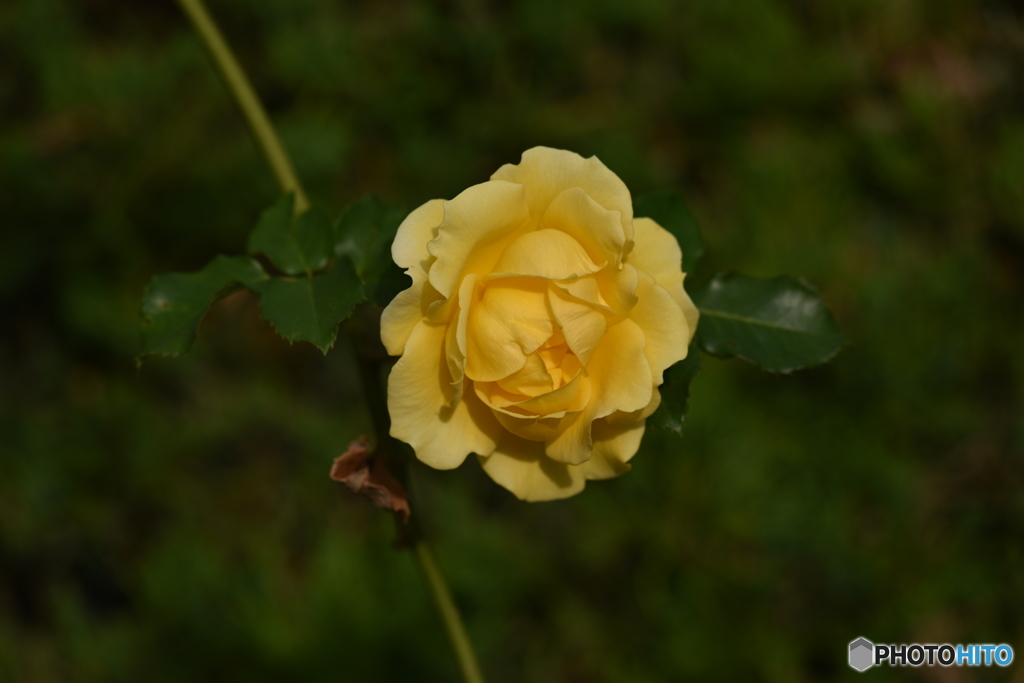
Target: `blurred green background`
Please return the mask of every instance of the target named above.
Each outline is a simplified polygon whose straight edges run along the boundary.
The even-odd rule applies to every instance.
[[[415,471],[421,511],[491,681],[855,681],[845,659],[848,641],[1011,643],[1019,652],[1011,669],[872,670],[880,680],[1024,680],[1024,17],[1010,0],[764,0],[416,1],[209,0],[278,125],[313,198],[336,211],[368,191],[409,209],[433,197],[451,197],[538,143],[597,155],[636,192],[682,188],[703,227],[710,254],[692,282],[731,266],[753,275],[801,274],[819,287],[852,343],[832,365],[787,377],[768,375],[738,361],[707,360],[694,388],[684,439],[651,430],[630,474],[559,503],[525,504],[491,483],[472,460],[455,472]],[[191,356],[136,362],[140,293],[155,273],[197,269],[217,252],[242,253],[248,229],[277,192],[233,104],[172,0],[13,0],[0,9],[0,681],[452,681],[458,674],[412,559],[390,548],[391,521],[326,478],[331,460],[368,427],[350,348],[342,343],[327,355],[277,339],[246,293],[222,301],[207,318]]]

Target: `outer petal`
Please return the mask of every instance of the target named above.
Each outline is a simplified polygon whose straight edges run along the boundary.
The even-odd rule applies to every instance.
[[[694,337],[699,321],[699,311],[686,291],[682,287],[681,281],[679,290],[668,289],[669,293],[679,302],[682,308],[688,324],[690,338]],[[681,290],[681,296],[677,293]]]
[[[392,257],[396,264],[403,268],[420,268],[426,271],[426,264],[431,258],[426,245],[436,236],[437,230],[444,217],[444,200],[434,199],[423,204],[408,215],[399,227],[392,245]]]
[[[445,352],[446,327],[420,322],[409,337],[404,353],[392,370],[388,382],[388,408],[392,419],[391,436],[411,444],[421,462],[438,469],[456,468],[470,452],[487,455],[492,452],[502,431],[499,423],[472,391],[466,391],[461,401],[453,408],[447,405],[453,393]]]
[[[448,325],[445,341],[446,357],[454,391],[453,396],[449,398],[448,405],[454,407],[461,399],[464,392],[465,364],[467,349],[467,321],[469,309],[474,297],[474,293],[479,281],[478,275],[471,274],[464,278],[460,287],[458,304],[458,317]]]
[[[525,185],[531,216],[535,221],[541,217],[555,198],[566,189],[581,188],[600,205],[609,210],[619,212],[625,239],[629,243],[633,238],[632,220],[633,212],[630,194],[624,183],[596,157],[584,158],[573,152],[545,147],[535,147],[523,153],[520,165],[506,164],[492,175],[492,180],[504,180]]]
[[[644,351],[652,372],[655,385],[660,385],[663,381],[664,370],[687,356],[688,344],[692,334],[682,310],[665,289],[655,283],[650,275],[640,272],[637,290],[638,302],[629,314],[629,319],[637,323],[644,332],[646,340]]]
[[[573,280],[597,272],[601,267],[595,264],[581,245],[571,236],[559,230],[542,229],[525,233],[509,244],[494,267],[494,276],[507,274],[558,280]]]
[[[626,258],[627,262],[650,275],[660,284],[662,279],[682,274],[682,251],[675,237],[650,218],[635,218],[633,222],[634,228],[634,248]]]
[[[444,219],[438,228],[437,236],[427,244],[428,253],[437,259],[429,268],[429,282],[447,298],[452,295],[472,261],[476,261],[478,275],[489,273],[505,245],[501,238],[508,238],[528,224],[529,211],[523,186],[501,181],[489,181],[469,188],[450,201],[444,203]]]
[[[497,448],[488,457],[480,456],[480,462],[485,472],[496,482],[524,501],[541,501],[567,498],[581,491],[585,485],[584,473],[578,468],[553,461],[544,456],[544,443],[522,439],[506,432]]]
[[[658,388],[654,388],[652,392],[652,397],[647,406],[640,410],[626,412],[618,411],[613,412],[604,419],[611,424],[627,424],[645,420],[653,414],[661,404],[661,396]]]
[[[424,271],[418,267],[411,267],[407,272],[414,282],[410,288],[399,293],[382,312],[381,321],[381,338],[389,354],[397,356],[403,353],[407,339],[416,325],[425,316],[430,304],[437,300],[440,295],[427,282],[427,277]]]
[[[613,312],[619,315],[625,315],[637,304],[637,297],[635,293],[638,284],[638,273],[635,267],[628,263],[620,270],[606,268],[598,273],[595,277],[602,298]]]
[[[653,392],[652,376],[644,354],[645,339],[642,330],[630,320],[624,320],[609,328],[587,366],[588,372],[594,387],[594,396],[592,403],[595,407],[594,419],[604,417],[617,410],[626,412],[644,408],[651,400]]]
[[[445,349],[447,364],[453,390],[446,403],[449,407],[455,407],[460,402],[464,392],[465,377],[464,372],[464,356],[458,346],[458,326],[452,323],[447,327],[444,345]]]
[[[682,271],[682,253],[676,238],[650,218],[638,218],[633,221],[635,236],[635,244],[626,261],[652,276],[657,284],[666,289],[682,309],[689,325],[691,338],[698,323],[699,313],[683,286],[685,276]]]
[[[573,237],[586,251],[594,261],[608,263],[617,268],[624,252],[625,236],[619,212],[606,209],[599,204],[582,189],[577,187],[568,189],[556,196],[548,207],[540,223],[540,228],[549,228],[563,231]]]
[[[643,331],[631,320],[625,319],[609,328],[587,367],[592,386],[592,394],[590,402],[567,427],[546,444],[547,457],[570,464],[580,464],[590,458],[593,446],[591,425],[594,420],[605,417],[616,411],[628,412],[643,409],[651,402],[653,394],[653,381],[650,367],[644,353],[645,339]]]
[[[592,424],[594,444],[592,458],[579,466],[588,480],[615,478],[628,471],[631,467],[627,463],[637,453],[645,430],[645,421],[623,424],[611,424],[605,420],[597,420]]]

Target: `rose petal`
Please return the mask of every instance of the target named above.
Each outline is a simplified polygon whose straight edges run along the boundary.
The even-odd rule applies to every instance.
[[[413,283],[411,287],[399,293],[382,312],[380,324],[381,328],[381,339],[390,355],[402,355],[409,336],[416,325],[426,314],[431,304],[441,296],[428,284],[426,275],[420,268],[411,268],[406,272],[412,277]]]
[[[539,351],[528,355],[526,365],[519,371],[505,378],[498,380],[498,385],[504,390],[513,394],[519,394],[532,397],[552,391],[555,387],[552,377]]]
[[[660,385],[663,381],[664,370],[687,356],[689,342],[693,335],[681,308],[677,304],[668,291],[656,284],[650,275],[640,272],[637,291],[638,303],[629,313],[629,319],[637,323],[644,333],[646,340],[644,352],[649,364],[656,385]]]
[[[640,270],[652,276],[657,284],[666,289],[682,309],[692,334],[696,330],[699,313],[683,286],[685,276],[682,271],[682,253],[676,238],[650,218],[638,218],[633,221],[635,233],[635,246],[625,260]]]
[[[574,298],[613,315],[615,314],[603,297],[601,293],[599,284],[596,276],[589,276],[572,281],[555,283],[557,287]]]
[[[570,235],[558,230],[547,230],[543,229],[525,233],[511,242],[502,254],[494,267],[494,273],[487,278],[505,277],[512,275],[543,278],[555,280],[572,280],[597,272],[602,267],[595,264],[581,245]]]
[[[539,415],[546,415],[581,408],[574,407],[579,395],[584,376],[583,372],[577,372],[572,380],[555,390],[536,396],[517,404],[517,408]]]
[[[580,411],[590,403],[591,392],[589,379],[581,372],[574,380],[580,385],[571,401],[564,410],[543,415],[532,414],[521,408],[522,402],[516,401],[519,397],[503,391],[496,383],[482,382],[474,382],[474,388],[479,398],[492,409],[494,415],[505,429],[522,438],[543,442],[554,438],[565,430],[567,426],[577,419]]]
[[[607,210],[599,204],[582,188],[576,187],[565,190],[556,196],[546,210],[539,225],[541,229],[548,228],[562,231],[573,237],[582,247],[594,262],[610,264],[613,268],[617,268],[624,254],[625,236],[620,212]]]
[[[545,456],[543,443],[522,439],[506,432],[497,448],[488,456],[479,458],[483,470],[497,483],[510,491],[520,499],[526,501],[545,501],[570,497],[582,490],[585,485],[584,473],[579,468],[571,467],[551,460]]]
[[[621,411],[616,411],[603,418],[611,424],[622,424],[631,423],[644,420],[655,412],[661,403],[661,397],[659,389],[654,387],[651,399],[647,406],[639,410],[625,412]]]
[[[617,411],[627,412],[642,409],[650,403],[653,393],[653,381],[649,365],[644,353],[645,339],[643,331],[631,320],[625,319],[609,328],[587,366],[592,389],[591,401],[564,429],[546,444],[547,457],[569,464],[579,464],[591,458],[593,446],[591,427],[593,421]]]
[[[472,391],[465,391],[455,408],[448,405],[454,393],[447,364],[445,348],[446,327],[420,322],[412,332],[403,355],[392,369],[388,382],[388,408],[392,420],[391,435],[411,445],[421,461],[437,469],[451,469],[460,465],[469,453],[488,454],[493,450],[502,431],[499,423]]]
[[[561,331],[568,346],[584,365],[588,363],[594,351],[599,344],[607,328],[607,320],[604,314],[589,305],[579,302],[555,285],[548,289],[548,301],[555,320]]]
[[[595,278],[602,298],[606,302],[609,309],[620,316],[626,315],[637,304],[637,297],[635,293],[639,280],[637,269],[633,265],[626,263],[621,270],[617,270],[606,268],[596,274]]]
[[[427,202],[411,212],[399,226],[391,250],[394,262],[402,268],[418,268],[426,272],[428,262],[433,260],[427,249],[427,245],[435,236],[444,216],[444,200],[435,199]]]
[[[444,347],[447,365],[453,390],[452,394],[445,403],[451,407],[455,407],[461,399],[464,392],[465,377],[464,372],[464,364],[465,358],[458,346],[458,324],[450,324],[446,331]]]
[[[632,264],[640,270],[649,274],[660,284],[662,278],[671,277],[682,273],[682,251],[675,237],[650,218],[635,218],[633,222],[634,228],[634,248],[626,258],[627,262]]]
[[[429,282],[447,298],[454,292],[466,272],[475,272],[482,275],[491,272],[494,264],[511,239],[517,236],[517,231],[526,228],[529,222],[529,211],[523,186],[501,181],[489,181],[469,188],[450,201],[444,203],[444,217],[434,238],[427,245],[427,251],[437,259],[429,268]]]
[[[645,429],[644,420],[628,424],[611,424],[605,420],[597,420],[593,422],[592,431],[594,444],[591,458],[579,466],[587,479],[592,480],[614,478],[630,470],[628,462],[638,451]]]
[[[620,212],[623,234],[627,243],[633,240],[632,220],[633,212],[630,194],[624,183],[596,157],[584,158],[573,152],[545,147],[536,147],[524,152],[519,165],[505,164],[491,176],[492,180],[504,180],[524,185],[532,219],[539,221],[554,199],[566,189],[581,188],[600,205],[608,210]]]
[[[546,285],[545,281],[520,278],[493,281],[486,286],[477,290],[469,315],[467,326],[467,350],[466,373],[472,379],[482,381],[497,381],[520,371],[527,363],[527,355],[533,353],[552,335],[553,327],[546,305]]]
[[[469,274],[464,279],[460,287],[458,299],[456,303],[458,314],[458,319],[448,325],[445,340],[445,349],[447,365],[451,376],[454,393],[447,403],[453,408],[460,400],[464,392],[465,362],[467,350],[466,334],[468,313],[480,278],[474,274]]]

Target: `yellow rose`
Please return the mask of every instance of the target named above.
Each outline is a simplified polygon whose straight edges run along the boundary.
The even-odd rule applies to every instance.
[[[419,460],[437,469],[457,468],[470,453],[476,453],[487,475],[525,501],[560,499],[580,492],[588,479],[608,479],[628,471],[644,432],[646,418],[658,407],[664,370],[686,356],[699,314],[683,288],[682,253],[675,238],[651,219],[633,217],[631,197],[624,183],[595,157],[585,159],[573,152],[537,147],[524,153],[520,164],[502,166],[488,181],[469,188],[450,201],[431,200],[411,213],[400,226],[391,249],[394,260],[414,281],[387,306],[381,319],[381,337],[389,353],[401,356],[389,376],[388,399],[393,436],[412,445]]]

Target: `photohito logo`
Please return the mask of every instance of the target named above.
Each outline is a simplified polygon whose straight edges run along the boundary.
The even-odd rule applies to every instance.
[[[993,645],[989,644],[954,645],[948,644],[922,644],[876,645],[861,636],[849,644],[848,662],[851,668],[862,672],[873,666],[886,662],[891,666],[920,666],[924,664],[931,666],[937,664],[945,667],[954,666],[987,666],[996,665],[1004,667],[1012,663],[1014,656],[1013,648],[1006,644]]]
[[[858,671],[862,672],[869,668],[873,665],[873,654],[874,644],[862,637],[851,642],[849,646],[849,665]]]

